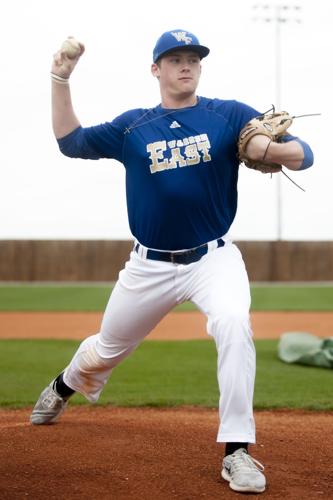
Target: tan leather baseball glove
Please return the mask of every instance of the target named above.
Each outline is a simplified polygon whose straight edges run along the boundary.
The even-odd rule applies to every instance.
[[[261,115],[250,120],[243,128],[240,133],[238,141],[238,155],[240,162],[245,164],[249,168],[261,171],[263,173],[275,173],[281,171],[282,167],[281,165],[273,163],[265,162],[265,158],[269,145],[268,146],[262,160],[253,160],[248,157],[246,151],[249,141],[256,135],[264,135],[270,138],[271,141],[278,142],[281,137],[286,134],[286,132],[292,123],[292,118],[286,111],[281,112]]]

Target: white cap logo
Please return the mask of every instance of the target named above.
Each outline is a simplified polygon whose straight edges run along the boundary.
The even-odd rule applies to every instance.
[[[172,32],[171,34],[175,37],[178,42],[183,42],[187,45],[192,43],[192,39],[191,37],[186,35],[187,32],[183,31],[178,31],[180,32]]]

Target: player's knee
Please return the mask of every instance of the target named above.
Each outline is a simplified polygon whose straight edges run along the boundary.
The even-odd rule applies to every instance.
[[[97,354],[104,360],[110,365],[108,366],[114,367],[121,361],[133,352],[139,343],[130,339],[117,338],[114,334],[111,338],[104,339],[100,336],[97,341],[95,346]]]
[[[85,374],[102,372],[111,367],[111,359],[101,357],[97,352],[95,346],[91,346],[86,350],[81,353],[78,361],[78,365],[81,373],[85,373]]]

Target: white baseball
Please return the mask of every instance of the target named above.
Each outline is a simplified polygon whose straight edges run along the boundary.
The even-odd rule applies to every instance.
[[[79,42],[74,38],[72,37],[68,37],[63,43],[61,47],[61,52],[67,56],[68,58],[73,59],[80,55],[81,51],[81,47]]]

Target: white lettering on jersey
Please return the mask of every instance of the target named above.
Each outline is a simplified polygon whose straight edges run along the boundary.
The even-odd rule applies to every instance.
[[[185,155],[187,159],[187,165],[192,166],[190,165],[195,165],[199,163],[200,163],[200,155],[198,151],[198,149],[196,145],[187,145],[185,149]]]
[[[187,45],[192,43],[192,37],[188,36],[186,31],[180,31],[178,32],[172,32],[171,34],[175,37],[178,42],[183,42]]]
[[[174,140],[166,142],[165,140],[148,144],[146,148],[147,152],[150,153],[149,157],[151,161],[150,168],[151,173],[154,173],[169,169],[173,169],[179,167],[191,166],[199,164],[201,162],[207,162],[211,161],[211,156],[209,152],[211,145],[207,134],[201,134],[195,137],[191,136],[180,140]],[[166,157],[165,153],[170,150],[170,155]]]
[[[152,162],[150,166],[151,173],[153,173],[167,169],[169,164],[168,159],[164,159],[163,152],[167,149],[166,145],[166,141],[159,141],[154,143],[148,144],[146,148],[150,154],[150,158]],[[164,160],[160,162],[159,160]]]
[[[177,168],[177,166],[182,167],[186,166],[187,164],[186,160],[184,158],[180,153],[180,148],[176,147],[178,148],[175,148],[171,149],[171,157],[169,161],[169,168]]]
[[[201,134],[200,137],[200,142],[197,143],[197,147],[199,151],[201,151],[203,154],[203,161],[206,162],[211,161],[211,157],[209,153],[210,146],[210,142],[208,138],[207,134]]]

